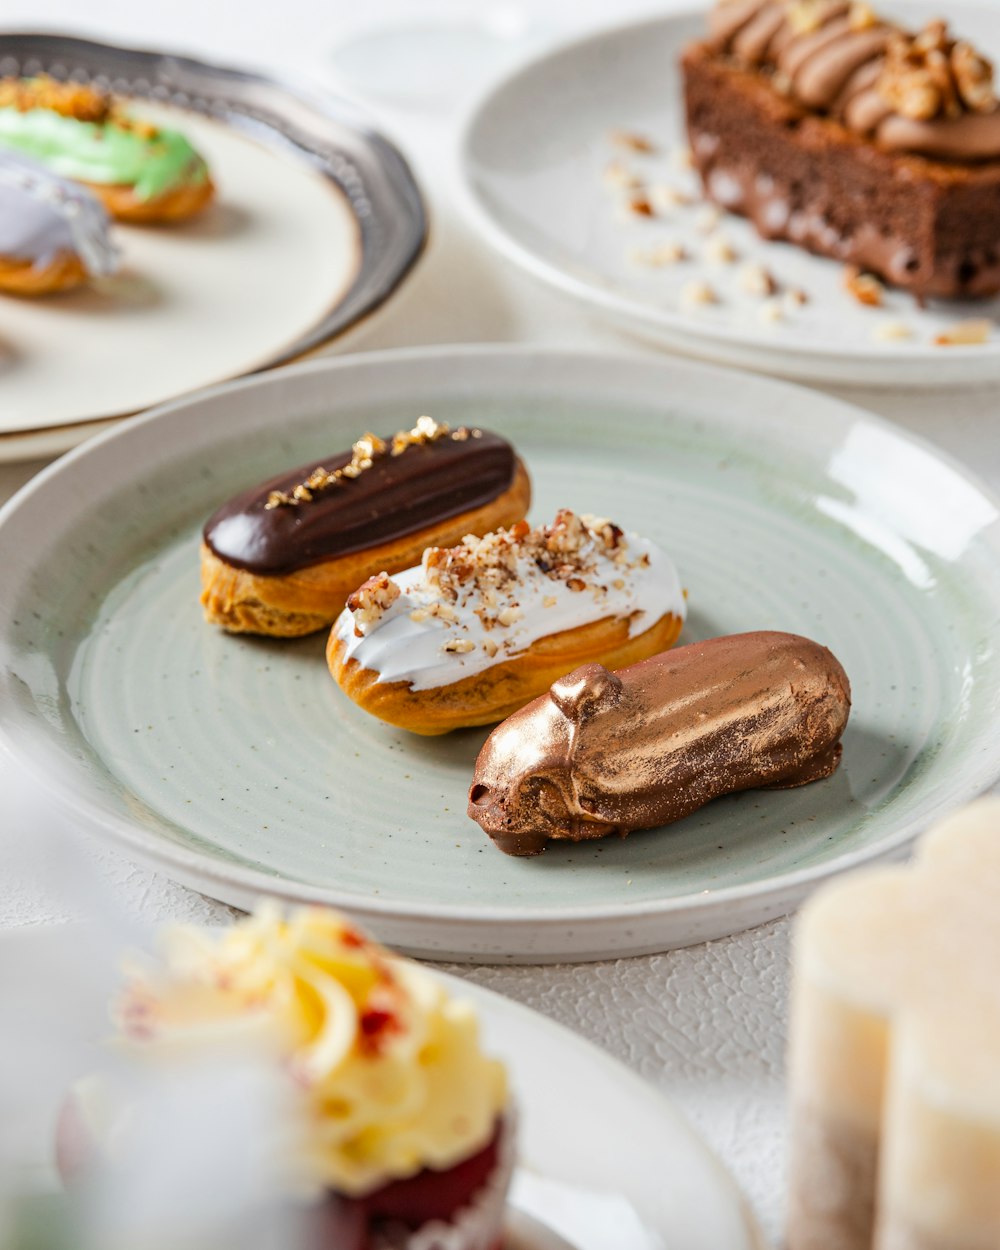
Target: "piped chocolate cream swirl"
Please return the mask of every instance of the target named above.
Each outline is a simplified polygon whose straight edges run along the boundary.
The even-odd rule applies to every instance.
[[[794,787],[827,777],[837,768],[851,703],[849,679],[831,651],[803,637],[775,632],[757,632],[719,638],[678,648],[613,673],[599,664],[585,665],[556,682],[549,691],[495,728],[478,755],[467,811],[503,852],[518,856],[538,855],[550,841],[583,841],[668,824],[688,815],[716,797],[745,789]]]
[[[363,551],[419,531],[487,504],[511,488],[518,465],[512,446],[499,436],[479,429],[451,428],[422,416],[414,428],[383,439],[367,434],[349,451],[286,472],[241,493],[218,509],[204,527],[204,541],[213,553],[228,564],[259,574],[280,576],[340,556]]]
[[[917,36],[878,16],[864,0],[719,0],[710,17],[711,44],[742,67],[769,73],[776,89],[808,110],[831,116],[857,134],[870,138],[886,150],[913,153],[957,163],[1000,158],[1000,110],[994,89],[992,65],[968,43],[950,38],[945,22],[930,22]]]

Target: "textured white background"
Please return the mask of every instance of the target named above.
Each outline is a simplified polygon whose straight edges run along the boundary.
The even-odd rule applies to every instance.
[[[609,1050],[671,1096],[731,1167],[772,1239],[780,1236],[783,1182],[782,1059],[786,1009],[789,921],[780,921],[731,939],[660,956],[575,967],[450,969],[556,1018]],[[421,267],[397,300],[353,335],[348,346],[356,350],[436,342],[501,340],[636,351],[644,349],[516,273],[479,243],[455,212],[453,148],[460,108],[455,100],[424,109],[365,102],[408,155],[432,205],[432,243]],[[54,29],[281,70],[303,83],[334,87],[328,51],[353,29],[423,12],[475,16],[497,5],[374,0],[361,7],[343,0],[286,0],[269,6],[257,0],[152,0],[144,5],[125,0],[7,0],[2,20],[9,29]],[[1000,441],[995,387],[980,392],[903,394],[852,390],[847,378],[840,394],[900,422],[962,458],[995,487],[1000,487]],[[117,853],[93,846],[87,853],[126,911],[146,923],[170,920],[216,921],[231,914],[227,909],[122,859]],[[0,819],[0,928],[49,923],[65,918],[53,880],[38,880],[30,861],[11,844],[26,832]],[[671,6],[667,0],[524,0],[535,30],[547,36]],[[41,465],[0,467],[0,500],[4,499]]]

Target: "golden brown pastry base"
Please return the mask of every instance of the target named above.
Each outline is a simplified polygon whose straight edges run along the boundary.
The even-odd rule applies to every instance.
[[[683,620],[668,613],[642,634],[629,638],[629,618],[609,618],[538,639],[527,652],[446,686],[413,691],[408,682],[379,683],[377,672],[363,668],[353,659],[342,662],[343,645],[332,631],[327,648],[327,660],[332,675],[344,692],[363,710],[393,725],[428,737],[461,728],[497,723],[549,689],[553,682],[584,663],[597,662],[612,670],[625,667],[671,648],[681,632]]]
[[[89,281],[89,275],[80,257],[72,252],[65,251],[57,254],[49,264],[39,267],[29,260],[0,256],[0,291],[17,295],[36,296],[72,289]]]
[[[371,576],[383,571],[391,574],[418,564],[427,546],[453,546],[469,533],[480,536],[523,519],[531,504],[530,480],[522,463],[518,461],[514,482],[504,494],[484,506],[402,538],[392,543],[349,554],[281,576],[258,575],[224,562],[203,543],[201,548],[202,602],[206,619],[230,632],[247,632],[282,637],[307,635],[333,623],[345,606],[347,597]]]
[[[139,199],[131,186],[88,183],[83,184],[97,196],[112,217],[123,222],[138,224],[163,224],[186,220],[204,210],[214,197],[215,189],[211,178],[206,175],[200,180],[182,184],[150,199]]]

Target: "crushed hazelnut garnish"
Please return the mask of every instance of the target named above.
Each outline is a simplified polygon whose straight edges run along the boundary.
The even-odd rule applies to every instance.
[[[889,342],[906,340],[912,338],[912,329],[904,323],[891,321],[883,323],[873,329],[872,336],[876,341]]]
[[[777,288],[777,284],[773,276],[763,265],[752,263],[742,267],[739,276],[739,283],[741,290],[750,295],[765,297],[775,294]]]
[[[799,288],[790,288],[784,292],[784,301],[787,307],[791,310],[805,306],[809,301],[809,296],[805,291]]]
[[[698,212],[695,219],[695,225],[700,233],[709,234],[716,230],[722,218],[721,210],[717,206],[710,204],[705,204]]]
[[[784,319],[784,310],[781,300],[774,298],[769,298],[762,303],[757,312],[758,319],[765,324],[776,324]]]
[[[966,112],[992,112],[997,106],[993,66],[968,43],[951,39],[945,21],[931,21],[916,36],[898,30],[888,44],[877,89],[884,102],[901,116],[918,121],[927,121],[940,117],[954,119]]]
[[[694,157],[690,147],[683,146],[674,149],[671,153],[670,158],[670,163],[676,170],[686,171],[694,169]]]
[[[46,74],[24,79],[12,78],[0,79],[0,108],[14,108],[21,112],[42,108],[79,121],[101,124],[111,117],[113,102],[110,95],[90,85],[73,82],[59,82]]]
[[[975,346],[982,345],[988,342],[992,334],[993,324],[987,320],[971,320],[958,323],[935,337],[934,344],[940,346]]]
[[[632,215],[650,218],[657,214],[646,192],[638,192],[628,197],[624,206],[627,213]]]
[[[667,212],[679,207],[683,207],[691,203],[691,196],[667,184],[656,184],[649,189],[649,195],[652,202],[657,209]]]
[[[645,267],[658,268],[680,263],[687,258],[687,254],[683,246],[675,241],[668,241],[648,249],[633,249],[629,255],[632,262]]]
[[[365,636],[371,627],[379,622],[385,612],[400,596],[401,592],[398,585],[383,571],[367,580],[354,592],[348,597],[346,605],[354,619],[354,634],[359,637]]]
[[[713,234],[706,242],[704,249],[704,255],[706,260],[714,264],[732,264],[738,259],[738,255],[727,237],[722,234]]]
[[[874,28],[880,24],[878,16],[872,6],[863,0],[853,0],[848,15],[849,28],[853,31],[862,31]]]
[[[696,280],[685,284],[680,293],[680,303],[683,308],[696,308],[709,306],[718,303],[718,298],[713,288],[707,282]]]
[[[442,648],[445,652],[452,653],[466,654],[474,650],[475,646],[474,642],[468,639],[449,639]]]
[[[609,137],[612,143],[631,151],[643,154],[654,154],[657,150],[655,144],[645,136],[636,132],[621,129],[617,129],[612,131]]]
[[[804,35],[812,33],[820,28],[825,14],[826,5],[824,0],[787,0],[786,7],[788,22],[795,35]]]
[[[883,305],[885,289],[881,281],[872,274],[861,271],[858,267],[853,265],[846,268],[844,278],[844,285],[849,294],[862,305],[873,307],[879,307]]]
[[[421,416],[412,430],[396,432],[390,445],[373,433],[366,433],[353,444],[350,463],[331,471],[322,466],[315,468],[305,480],[292,488],[290,492],[275,490],[269,493],[264,510],[310,502],[317,493],[346,480],[355,480],[372,467],[375,461],[388,453],[395,457],[406,451],[409,447],[431,443],[447,438],[455,442],[481,437],[481,431],[462,427],[453,430],[446,424],[436,422],[426,416]]]
[[[634,190],[642,186],[642,180],[628,169],[619,161],[614,161],[606,166],[603,176],[603,180],[606,186],[616,189]]]

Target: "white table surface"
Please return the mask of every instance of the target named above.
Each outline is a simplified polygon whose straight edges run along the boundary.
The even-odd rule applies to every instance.
[[[603,1046],[671,1097],[727,1163],[750,1200],[767,1235],[777,1242],[782,1220],[784,1153],[782,1080],[790,922],[783,920],[726,940],[658,956],[578,966],[449,969],[544,1012]],[[351,337],[341,351],[464,341],[514,341],[621,351],[648,351],[515,271],[481,244],[455,211],[453,141],[460,108],[393,106],[369,100],[364,103],[409,157],[431,205],[432,237],[428,255],[398,298]],[[335,87],[327,51],[350,30],[422,12],[471,16],[485,11],[486,3],[371,0],[361,10],[343,0],[282,0],[280,7],[239,0],[171,0],[170,4],[135,4],[133,0],[95,0],[83,8],[74,0],[7,0],[2,21],[8,29],[59,29],[144,46],[185,50],[214,60],[276,68],[315,85]],[[836,393],[897,421],[952,453],[1000,491],[1000,441],[997,390],[909,394],[853,389],[846,385]],[[124,909],[142,922],[219,921],[231,911],[95,844],[86,852]],[[66,917],[57,887],[10,840],[22,833],[7,825],[0,833],[0,928],[58,922]],[[524,0],[533,21],[545,30],[573,30],[668,7],[671,0]],[[43,465],[0,466],[0,503]]]

